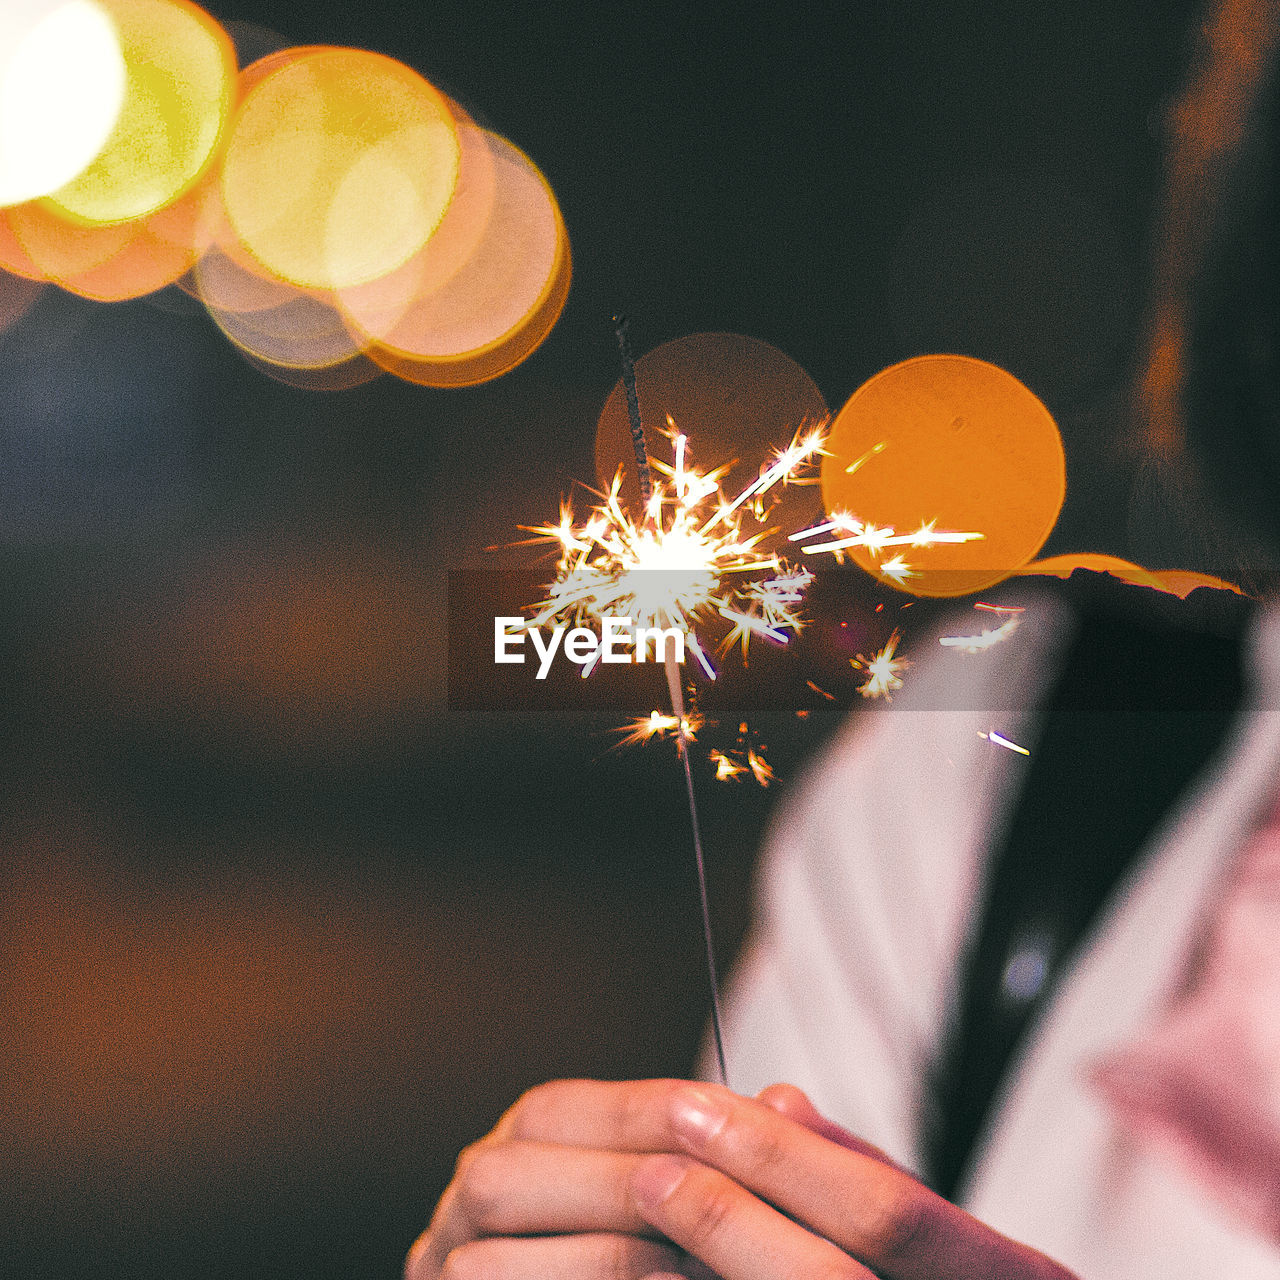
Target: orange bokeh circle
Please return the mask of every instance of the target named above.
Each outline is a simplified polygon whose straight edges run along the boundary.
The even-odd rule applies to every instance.
[[[563,218],[547,179],[522,151],[499,135],[462,125],[464,138],[478,133],[492,160],[492,190],[483,227],[466,261],[456,264],[444,280],[423,280],[424,291],[381,312],[369,294],[343,293],[338,297],[351,323],[371,341],[367,351],[374,361],[403,380],[439,388],[472,386],[505,374],[530,355],[550,333],[566,304],[572,273],[571,249]]]
[[[921,597],[953,597],[979,591],[1007,577],[1034,557],[1056,522],[1065,494],[1065,458],[1057,425],[1043,403],[1015,377],[992,364],[967,356],[941,354],[916,357],[886,368],[855,391],[832,423],[822,470],[822,494],[827,511],[905,535],[931,523],[938,532],[981,533],[980,540],[930,546],[901,545],[875,554],[859,546],[848,551],[864,569],[888,584]],[[898,578],[885,572],[886,562],[895,556],[909,563],[909,573]]]
[[[568,238],[557,210],[558,242],[551,276],[537,302],[515,327],[497,340],[475,351],[427,359],[410,357],[374,342],[368,349],[368,356],[384,369],[405,381],[441,389],[479,385],[503,375],[519,365],[539,347],[554,327],[567,301],[572,277],[572,264]]]
[[[1077,570],[1108,574],[1131,585],[1144,586],[1185,599],[1191,592],[1203,588],[1228,591],[1240,595],[1244,594],[1240,587],[1220,577],[1202,572],[1176,569],[1153,571],[1125,559],[1102,553],[1065,553],[1042,560],[1032,561],[1017,571],[1017,576],[1052,576],[1067,580]]]

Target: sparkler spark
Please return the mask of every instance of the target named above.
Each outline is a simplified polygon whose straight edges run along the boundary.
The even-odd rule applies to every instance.
[[[841,561],[845,550],[859,548],[868,552],[880,576],[900,586],[908,579],[919,575],[901,552],[883,561],[878,560],[887,549],[903,547],[919,550],[946,544],[955,545],[981,539],[985,536],[982,532],[937,530],[937,520],[923,520],[913,532],[900,533],[891,526],[876,526],[846,512],[837,512],[827,521],[790,535],[791,542],[808,543],[801,548],[805,554],[832,553]],[[850,471],[856,470],[884,447],[877,446],[857,461]],[[812,538],[835,534],[823,542],[810,542]]]
[[[978,636],[945,636],[940,638],[939,642],[943,647],[955,648],[964,653],[975,654],[985,651],[1006,640],[1015,632],[1020,624],[1020,619],[1016,614],[1007,618],[998,628],[984,628]]]
[[[1030,750],[1013,742],[994,730],[987,732],[979,732],[978,736],[994,744],[1025,756],[1030,756]]]
[[[768,530],[745,533],[742,519],[750,510],[768,516],[762,500],[775,486],[804,482],[800,472],[822,452],[823,428],[802,428],[738,494],[728,498],[720,486],[727,467],[704,472],[691,465],[687,439],[672,427],[665,433],[672,444],[672,462],[651,459],[651,469],[658,475],[641,519],[635,521],[621,501],[621,472],[583,523],[576,522],[570,505],[562,504],[558,523],[526,528],[536,540],[556,544],[561,551],[556,575],[530,621],[537,627],[556,620],[576,623],[608,616],[629,616],[635,626],[680,627],[707,677],[714,678],[714,670],[696,636],[696,627],[715,614],[733,623],[730,644],[741,641],[744,652],[752,633],[783,644],[802,627],[799,607],[812,575],[761,546]]]
[[[671,737],[678,729],[682,729],[684,738],[689,741],[695,741],[697,732],[702,728],[703,720],[695,714],[688,714],[681,718],[655,709],[650,715],[635,718],[617,732],[624,734],[618,745],[623,746],[644,742],[656,736]]]
[[[749,749],[747,756],[747,765],[756,781],[761,787],[767,787],[774,777],[773,770],[764,757],[753,749]]]
[[[901,688],[903,683],[900,673],[911,665],[908,660],[895,657],[896,649],[901,640],[901,633],[895,629],[885,646],[869,660],[860,654],[849,662],[857,669],[861,668],[868,672],[868,679],[858,689],[864,698],[882,697],[889,702],[893,692]]]
[[[888,441],[880,441],[856,459],[845,468],[845,474],[854,474],[872,458],[884,451],[887,446]]]
[[[766,787],[774,780],[774,772],[772,767],[761,753],[752,747],[747,749],[745,757],[738,753],[728,753],[717,750],[710,751],[709,758],[716,767],[716,780],[721,781],[734,780],[749,772],[761,787]]]
[[[747,771],[745,766],[739,764],[726,754],[718,750],[712,750],[709,754],[709,758],[716,768],[716,780],[721,781],[730,780],[740,776]]]

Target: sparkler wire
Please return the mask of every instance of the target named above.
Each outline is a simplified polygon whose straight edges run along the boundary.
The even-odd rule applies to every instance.
[[[688,747],[688,736],[680,672],[673,652],[665,654],[665,667],[673,714],[675,718],[679,753],[683,768],[693,837],[711,1000],[712,1025],[721,1081],[727,1088],[728,1082],[720,1017],[719,988],[712,936],[704,856]],[[616,315],[614,322],[619,351],[631,433],[643,506],[653,520],[658,518],[650,510],[653,488],[644,430],[640,414],[634,367],[629,339],[629,321],[625,315]]]
[[[684,702],[679,668],[672,653],[668,652],[665,658],[665,667],[673,711],[677,721],[677,737],[679,754],[683,767],[692,827],[711,1000],[712,1028],[721,1081],[728,1088],[728,1080],[722,1032],[718,982],[711,928],[705,864],[689,755]]]
[[[629,339],[629,318],[620,314],[614,317],[615,333],[617,338],[632,441],[636,459],[638,480],[643,504],[647,508],[652,495],[652,483],[644,431],[640,415],[635,373]]]

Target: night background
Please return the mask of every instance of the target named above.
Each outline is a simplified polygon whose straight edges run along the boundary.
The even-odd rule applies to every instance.
[[[550,520],[575,480],[593,481],[595,421],[619,374],[612,315],[629,313],[637,356],[683,334],[725,330],[768,341],[806,368],[834,410],[873,372],[915,353],[960,352],[995,362],[1020,377],[1056,414],[1067,450],[1068,500],[1045,553],[1102,550],[1157,567],[1215,569],[1155,493],[1133,442],[1127,412],[1166,99],[1178,81],[1191,5],[1094,0],[1072,6],[949,2],[813,6],[357,4],[216,3],[219,21],[255,23],[295,42],[372,48],[406,62],[528,153],[555,189],[573,246],[574,280],[565,312],[546,343],[509,375],[469,390],[435,391],[385,377],[345,392],[303,392],[252,368],[180,290],[109,306],[50,290],[0,340],[0,606],[3,887],[0,891],[0,1250],[15,1276],[394,1277],[457,1156],[525,1088],[548,1076],[688,1074],[707,1010],[683,784],[668,748],[610,749],[619,712],[601,696],[476,706],[447,686],[448,580],[529,562],[508,549],[520,525]],[[853,673],[804,719],[773,698],[763,718],[779,780],[768,790],[699,777],[721,960],[740,940],[758,835],[789,778],[856,697]],[[894,593],[851,585],[866,612]]]

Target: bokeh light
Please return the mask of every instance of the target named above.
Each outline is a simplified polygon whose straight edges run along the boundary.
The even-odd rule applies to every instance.
[[[40,203],[25,204],[6,211],[9,227],[30,262],[41,271],[43,278],[79,295],[102,302],[114,302],[143,296],[178,280],[195,262],[194,233],[196,209],[183,199],[151,216],[123,223],[96,226],[73,224]]]
[[[982,533],[982,539],[915,548],[911,552],[912,575],[900,580],[882,573],[880,559],[861,547],[849,551],[864,569],[896,588],[925,597],[963,596],[1001,581],[1036,555],[1056,522],[1065,494],[1065,458],[1057,425],[1041,401],[1010,373],[984,361],[959,355],[929,355],[909,359],[881,371],[853,393],[832,424],[822,471],[822,494],[828,514],[846,513],[865,523],[909,532],[933,521],[939,530]]]
[[[1239,586],[1218,576],[1198,571],[1172,569],[1158,571],[1157,576],[1169,591],[1184,599],[1193,591],[1203,588],[1227,591],[1242,596],[1246,594]]]
[[[334,48],[314,51],[272,69],[247,94],[236,113],[223,161],[222,188],[227,214],[241,242],[269,272],[298,285],[317,288],[343,288],[366,282],[399,268],[424,245],[443,217],[456,185],[459,161],[456,129],[446,101],[422,77],[396,60],[364,51]]]
[[[439,287],[413,300],[393,326],[369,347],[371,358],[407,380],[438,387],[473,385],[501,375],[520,362],[543,341],[558,318],[567,297],[571,274],[569,243],[560,210],[547,181],[534,164],[506,139],[487,131],[483,134],[493,159],[494,197],[483,233],[466,263]],[[361,325],[364,310],[358,308],[353,318]]]
[[[1066,580],[1077,570],[1107,574],[1131,585],[1143,586],[1162,591],[1169,590],[1158,574],[1135,563],[1113,555],[1098,553],[1065,553],[1026,564],[1015,571],[1018,576],[1050,576]]]
[[[46,196],[78,176],[100,153],[116,125],[125,98],[126,67],[115,25],[102,6],[90,0],[8,0],[0,9],[0,207]]]
[[[95,12],[119,63],[121,110],[96,158],[49,196],[0,207],[0,270],[34,286],[52,283],[86,298],[108,303],[139,298],[175,284],[200,303],[249,363],[290,386],[335,390],[357,385],[387,372],[433,388],[469,386],[500,376],[528,357],[546,338],[564,309],[572,274],[569,239],[555,196],[538,168],[506,139],[482,128],[411,68],[384,55],[316,44],[282,48],[273,33],[246,27],[245,50],[262,55],[237,74],[229,35],[189,0],[104,0]],[[98,0],[19,0],[0,17],[0,31],[20,46],[56,12]],[[108,113],[83,94],[57,106],[101,118]],[[35,188],[15,176],[8,190],[26,195]],[[14,284],[14,301],[39,292]],[[14,84],[32,79],[25,63]]]
[[[367,283],[340,290],[338,301],[355,326],[371,340],[387,343],[404,354],[428,354],[413,346],[406,350],[403,343],[413,341],[412,322],[405,318],[415,303],[445,285],[476,253],[487,229],[497,193],[495,153],[484,130],[464,119],[457,124],[460,158],[458,179],[454,195],[442,222],[424,246],[398,269]]]
[[[114,223],[139,218],[172,202],[194,186],[214,158],[231,108],[235,81],[235,54],[228,36],[207,13],[185,0],[99,0],[116,24],[126,67],[126,90],[119,116],[106,144],[89,165],[49,198],[57,209],[73,218],[90,223]]]
[[[1239,587],[1217,576],[1201,572],[1179,569],[1152,571],[1124,558],[1102,553],[1067,553],[1028,563],[1016,572],[1020,576],[1050,576],[1066,580],[1077,570],[1107,574],[1131,585],[1143,586],[1184,598],[1196,589],[1207,588],[1244,594]]]
[[[209,306],[210,314],[229,339],[248,354],[275,365],[290,368],[319,368],[345,363],[360,353],[360,345],[347,328],[340,313],[324,300],[300,291],[273,308],[237,311]]]
[[[286,366],[258,358],[242,347],[241,354],[248,363],[273,380],[304,391],[340,391],[363,385],[383,375],[385,371],[362,353],[340,362],[312,367]]]
[[[0,266],[8,273],[37,282],[48,282],[48,276],[32,258],[19,239],[9,219],[9,210],[0,209]]]
[[[635,361],[637,392],[647,434],[665,429],[668,414],[688,440],[689,455],[701,471],[729,467],[721,487],[728,493],[741,492],[772,459],[772,450],[785,447],[802,425],[817,425],[829,415],[825,399],[809,374],[788,355],[763,340],[734,333],[710,332],[690,335],[661,344]],[[633,512],[641,510],[624,388],[620,380],[609,394],[597,421],[596,464],[598,482],[606,490],[620,468],[624,474],[621,496]],[[768,528],[787,533],[811,523],[820,510],[820,495],[815,485],[780,485],[770,491],[767,518],[758,521],[751,513],[742,526],[748,535]],[[650,453],[666,458],[667,451],[650,442]]]

